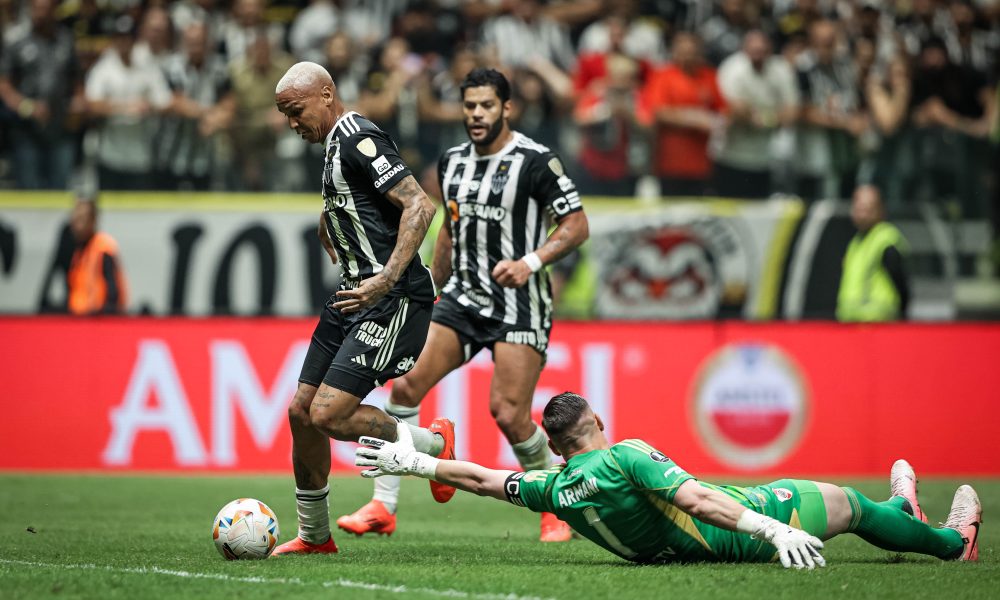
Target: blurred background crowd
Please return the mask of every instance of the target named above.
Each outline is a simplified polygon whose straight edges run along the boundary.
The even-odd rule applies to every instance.
[[[0,0],[4,47],[0,56],[0,125],[2,129],[0,181],[4,187],[58,189],[89,184],[102,189],[316,191],[322,148],[306,148],[273,107],[274,84],[295,60],[312,60],[328,67],[345,102],[389,131],[413,169],[430,174],[441,151],[464,140],[458,83],[477,64],[502,69],[515,85],[513,128],[562,152],[583,193],[602,195],[767,197],[780,192],[807,199],[847,198],[858,183],[877,183],[891,215],[921,200],[941,203],[960,218],[988,219],[997,213],[998,61],[1000,54],[1000,0],[312,0],[64,0]]]

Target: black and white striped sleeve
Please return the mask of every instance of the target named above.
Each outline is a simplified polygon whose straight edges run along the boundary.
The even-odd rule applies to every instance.
[[[531,195],[545,206],[554,220],[558,221],[571,213],[583,210],[579,193],[572,179],[566,174],[561,160],[552,150],[538,154],[534,159],[534,163],[531,167]]]

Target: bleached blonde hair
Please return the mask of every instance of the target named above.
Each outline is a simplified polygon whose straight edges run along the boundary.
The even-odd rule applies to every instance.
[[[317,63],[305,61],[294,64],[288,70],[276,85],[275,94],[280,94],[286,90],[295,89],[304,90],[312,87],[327,84],[332,86],[333,82],[332,78],[326,69]]]

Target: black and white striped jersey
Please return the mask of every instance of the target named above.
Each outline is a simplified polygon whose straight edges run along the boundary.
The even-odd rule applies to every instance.
[[[370,121],[353,111],[343,114],[327,137],[322,189],[327,229],[336,250],[345,285],[350,285],[382,271],[395,248],[402,210],[383,196],[411,172],[400,157],[393,140]],[[433,301],[433,284],[428,270],[416,255],[389,295],[404,295],[416,301]]]
[[[522,288],[503,288],[490,277],[494,266],[502,259],[516,260],[540,247],[546,240],[551,222],[583,209],[574,182],[565,173],[560,159],[552,150],[515,131],[513,139],[494,155],[479,156],[470,141],[449,150],[439,160],[439,179],[448,210],[448,222],[452,239],[452,274],[443,291],[462,305],[477,311],[481,317],[537,329],[550,327],[552,302],[547,271],[543,269],[532,275]]]

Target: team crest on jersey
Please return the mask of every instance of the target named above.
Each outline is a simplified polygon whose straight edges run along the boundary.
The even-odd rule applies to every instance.
[[[792,494],[789,489],[783,488],[774,488],[773,490],[776,496],[780,502],[785,502],[792,498]]]
[[[548,161],[548,166],[557,177],[560,177],[564,175],[564,170],[563,166],[558,158],[554,157]]]
[[[504,188],[509,178],[508,166],[506,164],[502,164],[494,174],[491,180],[491,190],[493,194],[499,194]]]
[[[669,462],[670,459],[663,454],[658,451],[653,451],[649,453],[651,459],[657,462],[665,463]]]
[[[377,152],[376,146],[374,142],[371,138],[366,137],[357,144],[357,149],[364,155],[370,158],[374,158]]]

